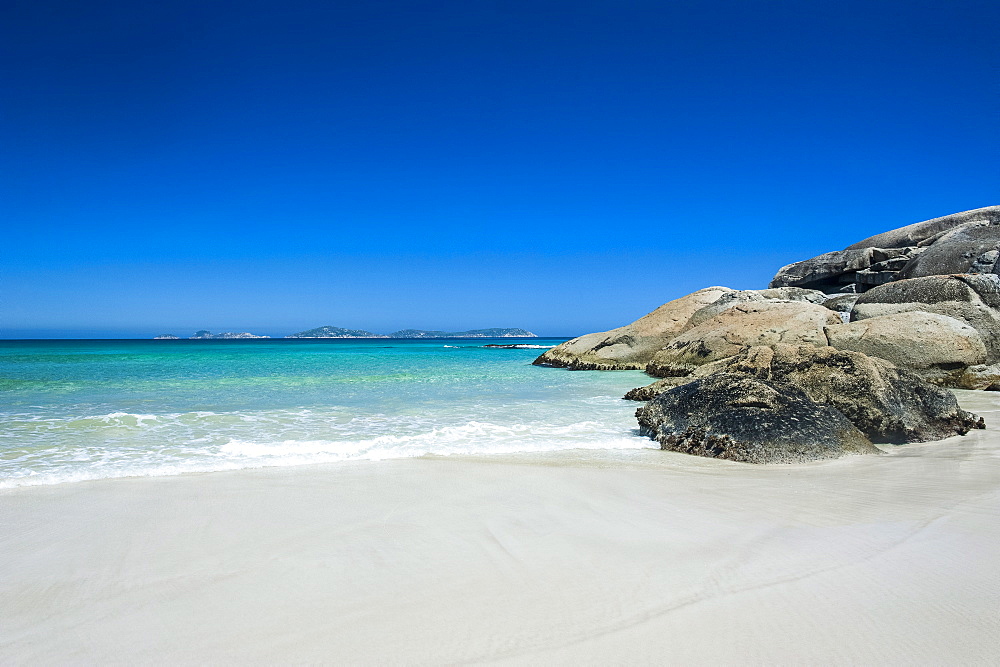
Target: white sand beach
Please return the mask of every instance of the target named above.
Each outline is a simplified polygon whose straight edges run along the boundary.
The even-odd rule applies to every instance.
[[[963,406],[985,415],[990,428],[937,443],[892,447],[887,455],[805,465],[751,466],[651,450],[566,453],[478,458],[431,458],[96,481],[0,491],[0,662],[7,664],[299,663],[422,664],[485,662],[550,664],[996,664],[1000,655],[1000,394],[959,392]]]

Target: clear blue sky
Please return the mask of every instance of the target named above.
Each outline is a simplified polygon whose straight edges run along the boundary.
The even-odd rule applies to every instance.
[[[571,335],[623,325],[665,301],[704,286],[763,287],[778,267],[890,228],[957,211],[1000,203],[1000,53],[996,39],[1000,2],[823,2],[366,0],[340,1],[63,2],[6,0],[0,7],[0,336],[182,334],[201,328],[281,334],[325,324],[385,332],[404,327],[450,329],[519,325],[542,334]]]

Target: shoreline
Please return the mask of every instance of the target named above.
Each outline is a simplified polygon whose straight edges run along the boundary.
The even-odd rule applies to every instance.
[[[0,657],[10,663],[124,661],[148,664],[199,661],[402,663],[483,662],[585,663],[640,662],[825,664],[941,662],[987,663],[1000,653],[995,601],[1000,595],[1000,421],[1000,395],[961,391],[962,405],[987,415],[988,429],[938,442],[894,447],[889,454],[806,464],[755,466],[651,450],[418,458],[93,481],[0,490]]]

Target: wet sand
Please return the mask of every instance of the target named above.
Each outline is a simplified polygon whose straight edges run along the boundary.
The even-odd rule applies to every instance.
[[[961,403],[985,416],[990,428],[937,443],[890,448],[888,455],[793,466],[754,466],[700,459],[657,450],[586,452],[480,458],[430,458],[100,481],[0,491],[0,662],[7,664],[235,662],[428,663],[942,664],[996,664],[1000,652],[1000,394],[960,392]]]

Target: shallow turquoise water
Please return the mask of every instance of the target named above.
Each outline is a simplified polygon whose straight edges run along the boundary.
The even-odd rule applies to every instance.
[[[485,454],[572,449],[649,447],[651,442],[635,434],[634,404],[619,399],[626,390],[648,381],[641,372],[572,372],[529,365],[542,349],[489,349],[487,343],[551,346],[564,339],[386,340],[278,340],[214,341],[0,341],[0,486],[55,483],[88,479],[441,454]]]

